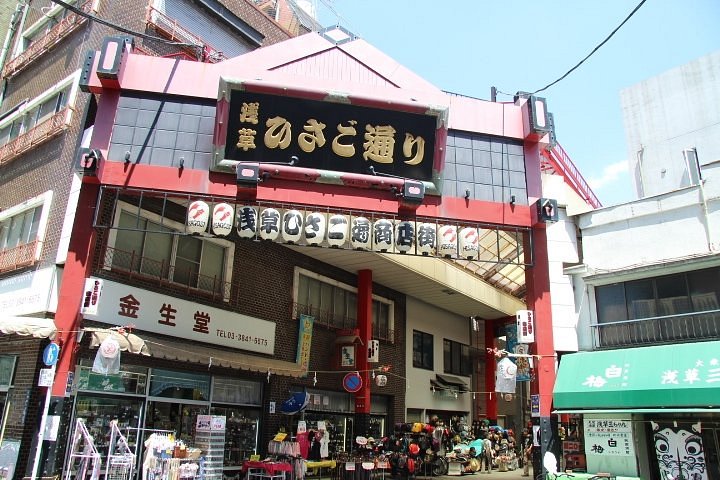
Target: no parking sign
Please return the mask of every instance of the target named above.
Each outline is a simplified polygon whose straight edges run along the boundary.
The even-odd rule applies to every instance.
[[[358,391],[362,388],[363,382],[361,376],[356,372],[346,374],[343,380],[343,386],[348,393],[354,393]]]

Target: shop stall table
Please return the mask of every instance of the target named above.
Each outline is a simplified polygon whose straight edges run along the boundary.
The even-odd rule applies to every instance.
[[[243,473],[246,474],[246,480],[287,480],[292,477],[293,468],[289,463],[281,462],[244,461],[242,469]]]

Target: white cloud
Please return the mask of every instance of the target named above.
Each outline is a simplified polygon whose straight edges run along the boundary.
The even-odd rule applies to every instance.
[[[599,177],[595,176],[588,177],[588,183],[593,190],[599,190],[606,186],[613,184],[620,178],[628,173],[628,165],[626,161],[621,161],[607,165],[604,167]]]

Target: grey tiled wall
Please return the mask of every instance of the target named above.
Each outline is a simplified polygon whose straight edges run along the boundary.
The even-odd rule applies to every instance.
[[[463,198],[468,190],[470,199],[509,203],[513,194],[517,204],[528,205],[523,148],[522,143],[500,138],[458,131],[449,131],[448,135],[443,180],[443,195]]]
[[[179,167],[181,158],[185,168],[209,169],[211,160],[215,110],[215,103],[211,101],[183,98],[166,97],[162,99],[156,98],[142,98],[131,96],[124,96],[120,99],[108,156],[110,161],[125,161],[126,152],[130,152],[129,161],[151,165]]]

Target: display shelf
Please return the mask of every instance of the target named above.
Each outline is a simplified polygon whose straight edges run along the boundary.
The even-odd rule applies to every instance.
[[[198,415],[197,418],[195,432],[195,446],[204,452],[204,464],[201,472],[203,476],[204,480],[223,480],[223,475],[225,442],[226,416],[210,415]]]

